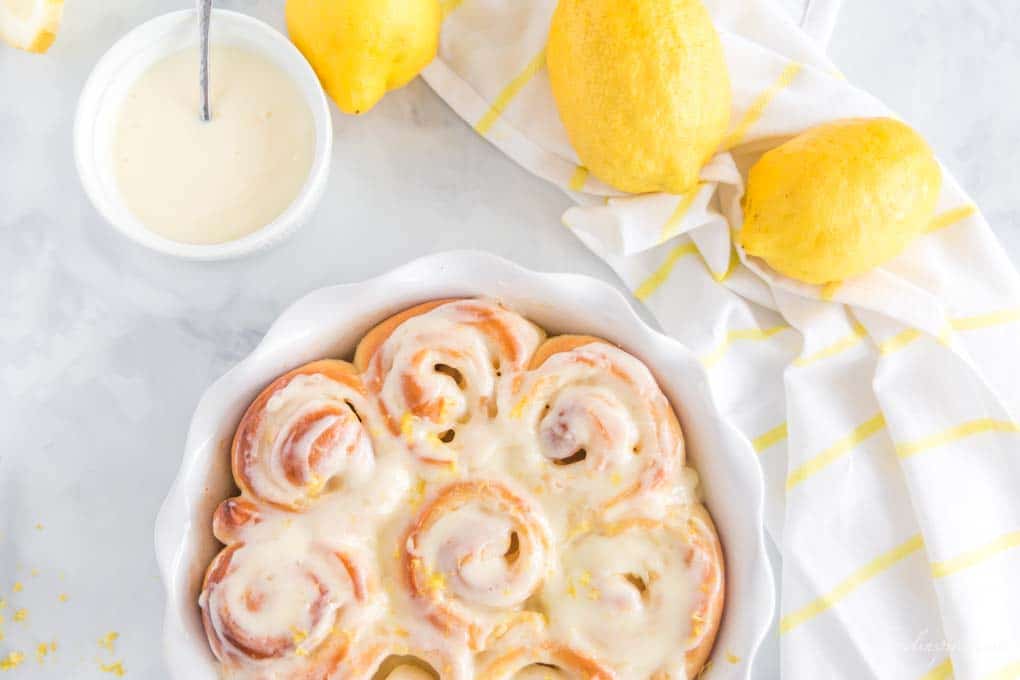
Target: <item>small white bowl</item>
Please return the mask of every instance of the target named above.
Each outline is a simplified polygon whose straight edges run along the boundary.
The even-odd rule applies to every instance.
[[[315,154],[309,174],[300,192],[288,208],[271,223],[242,238],[219,244],[187,244],[168,239],[153,232],[132,214],[121,198],[115,178],[112,147],[115,124],[122,101],[130,87],[153,63],[198,43],[197,16],[195,10],[182,10],[159,16],[135,28],[118,41],[98,62],[87,81],[79,99],[74,129],[75,160],[84,189],[96,208],[110,224],[137,243],[165,254],[196,260],[216,260],[236,257],[269,247],[295,231],[310,215],[320,200],[327,182],[332,146],[332,125],[328,103],[316,75],[303,56],[286,37],[267,24],[243,14],[222,10],[213,10],[209,42],[248,48],[269,59],[291,77],[305,98],[313,117],[316,140]]]
[[[206,391],[193,415],[178,475],[157,517],[155,532],[157,560],[165,586],[164,651],[171,677],[177,680],[215,680],[220,675],[204,634],[197,600],[205,568],[220,547],[211,533],[211,516],[218,503],[234,493],[228,453],[234,430],[248,403],[273,379],[291,368],[321,357],[350,357],[358,340],[375,324],[400,310],[430,299],[479,296],[496,298],[555,334],[578,333],[607,337],[647,363],[680,417],[690,461],[698,472],[707,505],[717,525],[726,556],[728,600],[713,654],[715,662],[704,675],[705,680],[747,680],[758,649],[773,618],[775,592],[763,534],[764,485],[757,458],[748,441],[719,416],[702,364],[682,344],[644,325],[621,294],[604,282],[578,275],[536,273],[484,252],[453,252],[427,256],[369,281],[320,289],[299,300],[280,316],[254,351]],[[742,658],[741,663],[724,662],[728,652]]]

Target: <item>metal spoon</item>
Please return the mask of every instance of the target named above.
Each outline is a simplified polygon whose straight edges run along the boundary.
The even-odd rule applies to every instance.
[[[202,121],[207,122],[211,120],[209,100],[209,36],[212,0],[198,0],[198,11],[200,46],[200,94],[201,98],[200,109],[200,116]]]

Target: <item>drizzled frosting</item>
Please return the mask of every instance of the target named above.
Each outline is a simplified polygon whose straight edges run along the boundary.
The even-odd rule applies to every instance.
[[[461,300],[427,304],[391,318],[366,335],[352,364],[328,359],[303,366],[277,379],[254,401],[238,427],[231,456],[241,496],[223,501],[213,517],[214,534],[227,545],[209,567],[200,600],[211,647],[229,678],[393,680],[469,680],[681,679],[699,670],[714,640],[723,599],[722,555],[711,521],[695,495],[696,475],[684,465],[683,439],[676,417],[648,369],[633,356],[595,338],[560,336],[545,340],[542,329],[490,300]]]
[[[504,375],[512,375],[524,369],[545,333],[522,317],[500,307],[482,301],[466,300],[448,303],[432,312],[411,317],[391,330],[387,328],[377,337],[370,336],[363,341],[374,348],[371,358],[364,361],[368,385],[377,395],[380,409],[393,432],[402,436],[411,450],[424,461],[444,464],[455,463],[467,453],[477,464],[480,452],[472,446],[471,431],[485,425],[499,414],[501,404],[498,387]]]
[[[233,465],[239,484],[257,498],[278,506],[295,509],[307,506],[331,483],[359,486],[373,473],[373,448],[358,411],[357,404],[364,404],[365,391],[351,366],[343,362],[323,361],[302,368],[277,380],[251,407],[240,425],[234,442]]]

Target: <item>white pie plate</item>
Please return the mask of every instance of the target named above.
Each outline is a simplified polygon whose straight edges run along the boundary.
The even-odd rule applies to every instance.
[[[204,569],[219,547],[211,532],[211,514],[218,503],[234,493],[229,468],[229,446],[235,427],[248,404],[266,384],[283,372],[319,357],[350,357],[358,340],[376,323],[402,309],[430,299],[463,296],[493,297],[554,333],[586,333],[607,338],[643,360],[650,367],[681,418],[690,463],[698,470],[706,502],[718,527],[727,559],[727,605],[706,680],[746,679],[773,616],[775,597],[772,574],[765,550],[762,519],[764,489],[760,469],[750,445],[720,417],[712,398],[706,375],[697,359],[682,345],[642,323],[622,295],[606,283],[580,275],[535,273],[487,253],[451,252],[424,257],[369,281],[323,288],[300,299],[280,316],[251,354],[205,391],[192,418],[180,470],[157,518],[155,533],[157,558],[166,591],[164,649],[171,676],[177,680],[213,680],[219,676],[203,632],[197,601]]]

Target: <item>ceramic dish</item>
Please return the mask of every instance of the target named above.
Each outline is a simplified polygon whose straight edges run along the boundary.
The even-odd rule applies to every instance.
[[[307,219],[318,203],[327,182],[332,145],[332,125],[328,103],[314,72],[299,51],[280,33],[265,23],[236,12],[214,10],[211,24],[210,43],[244,47],[262,54],[289,75],[305,98],[312,113],[316,140],[314,158],[305,184],[290,206],[271,223],[242,238],[224,243],[207,245],[181,243],[156,234],[139,221],[126,207],[117,189],[112,156],[114,125],[122,100],[132,84],[154,63],[183,49],[198,45],[197,14],[192,10],[183,10],[159,16],[135,28],[118,41],[99,61],[87,81],[79,100],[74,129],[75,158],[82,184],[91,201],[107,221],[124,234],[141,245],[166,254],[192,259],[213,260],[235,257],[266,248],[292,233]]]
[[[155,536],[158,561],[167,594],[163,644],[171,676],[178,680],[212,680],[219,677],[217,664],[208,647],[197,604],[204,569],[219,547],[210,530],[212,511],[234,491],[229,468],[229,447],[236,426],[247,405],[266,384],[289,369],[321,357],[350,357],[358,340],[379,321],[418,302],[439,298],[485,296],[497,299],[553,333],[582,333],[605,337],[646,362],[681,419],[690,463],[699,473],[705,501],[717,525],[727,559],[727,605],[713,654],[714,663],[704,676],[710,680],[745,679],[774,613],[774,588],[762,531],[763,480],[752,448],[718,415],[702,365],[684,346],[644,325],[621,294],[605,283],[579,275],[534,273],[489,254],[455,251],[423,258],[366,282],[324,288],[301,299],[282,314],[253,352],[206,391],[193,415],[180,471],[158,516]],[[741,658],[739,663],[726,662],[728,654]]]

